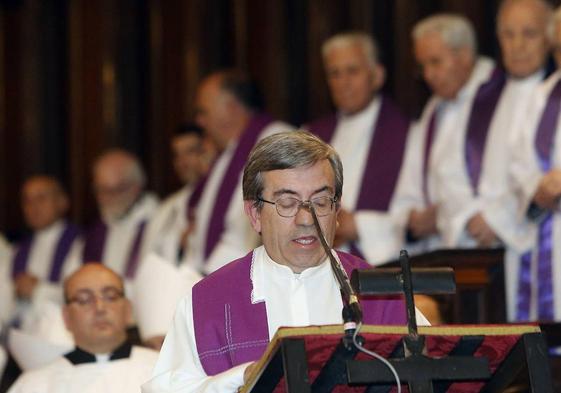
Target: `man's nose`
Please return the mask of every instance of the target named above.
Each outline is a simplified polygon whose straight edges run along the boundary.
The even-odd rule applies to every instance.
[[[313,225],[313,218],[311,213],[310,208],[309,202],[305,203],[301,203],[296,214],[295,218],[298,225]]]

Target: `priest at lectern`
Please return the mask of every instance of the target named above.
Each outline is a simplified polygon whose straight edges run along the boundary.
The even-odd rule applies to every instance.
[[[252,363],[260,358],[277,329],[282,326],[297,326],[341,324],[343,303],[340,289],[332,271],[311,214],[314,209],[327,243],[332,244],[335,232],[343,185],[342,166],[337,154],[330,146],[308,133],[297,131],[276,134],[263,139],[253,148],[243,172],[243,187],[244,209],[254,229],[260,234],[263,245],[241,258],[226,265],[195,285],[190,293],[178,305],[173,324],[165,340],[151,381],[143,385],[143,392],[235,392],[244,382],[244,373],[251,368]],[[365,324],[406,324],[405,305],[401,298],[388,298],[381,300],[365,300],[361,302]],[[368,263],[346,253],[332,252],[348,275],[354,268],[368,268]],[[429,324],[422,315],[418,324]]]

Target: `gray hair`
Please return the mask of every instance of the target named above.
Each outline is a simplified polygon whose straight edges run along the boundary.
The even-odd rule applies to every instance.
[[[455,14],[449,14],[443,13],[430,16],[416,23],[412,31],[412,36],[415,41],[427,35],[438,33],[446,45],[453,49],[469,48],[475,56],[477,49],[477,45],[475,33],[472,23],[468,19],[463,16]]]
[[[340,33],[327,39],[322,45],[322,55],[324,59],[333,49],[355,45],[359,45],[362,49],[369,62],[373,65],[377,64],[379,61],[379,51],[378,46],[373,37],[363,32],[353,31],[349,32]]]
[[[258,208],[262,208],[262,203],[257,200],[262,197],[264,185],[262,173],[267,171],[298,168],[312,165],[325,159],[329,161],[335,175],[335,197],[338,201],[342,195],[343,179],[343,169],[341,161],[336,151],[329,145],[314,135],[305,130],[280,132],[264,138],[255,145],[250,154],[243,173],[243,200],[253,200]]]

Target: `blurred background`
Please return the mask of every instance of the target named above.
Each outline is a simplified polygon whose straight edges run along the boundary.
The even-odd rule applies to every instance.
[[[62,179],[71,196],[73,220],[86,224],[97,214],[90,188],[90,166],[95,156],[107,147],[124,147],[140,156],[149,176],[149,187],[163,196],[178,186],[171,169],[168,143],[175,126],[193,117],[192,103],[196,84],[207,73],[223,67],[239,67],[250,72],[264,91],[269,112],[279,118],[298,125],[331,109],[320,56],[320,43],[336,32],[352,29],[371,33],[379,42],[389,76],[385,89],[411,117],[417,116],[428,94],[411,54],[410,28],[418,20],[435,12],[456,12],[466,15],[476,26],[481,53],[496,57],[495,16],[499,0],[214,0],[1,0],[0,8],[0,230],[13,238],[23,225],[18,202],[20,184],[25,177],[35,173],[50,173]]]

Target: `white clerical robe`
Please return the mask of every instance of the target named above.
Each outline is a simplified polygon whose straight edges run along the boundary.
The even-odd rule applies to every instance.
[[[37,312],[45,302],[51,302],[59,304],[63,303],[62,280],[73,272],[80,260],[82,241],[78,238],[75,239],[63,263],[60,279],[56,284],[49,281],[52,265],[52,260],[60,238],[66,227],[65,221],[61,219],[52,224],[48,227],[39,231],[34,232],[26,268],[26,272],[38,278],[39,281],[34,289],[30,301],[24,301],[16,300],[16,304],[15,315],[18,319],[22,330],[30,332],[35,329],[34,325],[37,318]],[[12,267],[10,263],[10,276]]]
[[[426,105],[420,119],[413,128],[408,137],[405,159],[400,175],[392,208],[392,213],[401,224],[402,234],[404,238],[410,211],[414,209],[421,210],[427,208],[429,204],[441,205],[442,201],[437,173],[441,166],[441,162],[449,147],[449,139],[460,129],[465,127],[474,96],[479,86],[489,78],[494,67],[494,61],[481,56],[476,63],[470,77],[454,99],[445,100],[437,96],[433,96]],[[440,233],[406,246],[411,254],[422,253],[442,247],[441,234],[445,234],[448,229],[448,225],[443,218],[439,207],[437,211],[437,225]],[[423,167],[425,146],[429,124],[435,110],[437,110],[435,127],[427,167],[427,201],[423,191]]]
[[[369,263],[377,265],[397,258],[402,244],[399,228],[388,212],[369,210],[357,210],[356,206],[363,183],[364,173],[370,149],[370,141],[374,138],[375,130],[375,125],[378,119],[382,99],[377,95],[364,110],[352,115],[340,115],[331,143],[333,147],[338,153],[342,161],[344,173],[344,183],[341,203],[344,210],[353,211],[359,239],[357,244],[365,259]]]
[[[103,264],[123,276],[125,275],[127,263],[129,259],[129,255],[138,232],[138,228],[141,222],[146,221],[148,222],[158,207],[158,200],[156,196],[147,192],[138,200],[127,214],[117,220],[107,223],[107,231],[102,258]],[[141,245],[138,262],[140,262],[144,253],[144,246]]]
[[[340,290],[327,259],[318,266],[306,269],[301,274],[294,274],[290,268],[273,261],[262,246],[255,250],[251,268],[252,290],[252,303],[265,302],[268,322],[269,337],[273,337],[279,327],[337,324],[342,324],[341,312],[343,305]],[[249,363],[242,364],[214,376],[207,376],[199,360],[195,340],[191,292],[178,305],[172,326],[165,340],[153,374],[153,379],[142,387],[143,393],[180,391],[185,393],[189,392],[222,393],[235,392],[243,383],[243,374]],[[422,325],[430,325],[425,317],[417,309],[417,324]]]
[[[9,244],[0,233],[0,334],[2,334],[4,324],[8,323],[13,313],[14,303],[13,288],[11,274],[12,250]]]
[[[517,216],[520,221],[519,229],[521,236],[519,249],[526,250],[537,247],[538,227],[539,222],[528,218],[527,213],[541,179],[544,174],[540,167],[535,147],[536,132],[549,95],[556,84],[561,78],[561,71],[557,71],[538,87],[531,99],[531,103],[525,118],[517,135],[517,139],[513,147],[513,156],[510,167],[510,178],[513,183],[514,194],[517,198]],[[553,215],[552,242],[552,274],[554,309],[554,320],[561,321],[561,266],[561,217],[561,206],[555,210]],[[516,300],[519,274],[519,260],[513,260],[507,267],[508,271],[507,286],[509,298]],[[551,169],[561,169],[561,119],[558,119],[553,141],[551,156]],[[537,293],[533,293],[530,310],[530,319],[534,321],[537,317]],[[532,264],[532,281],[537,282],[537,266],[535,258]],[[511,316],[515,316],[515,301],[512,301],[509,311]]]
[[[204,253],[207,237],[207,231],[217,198],[221,197],[218,192],[233,155],[237,146],[237,141],[232,141],[218,158],[214,165],[203,191],[195,215],[196,224],[194,233],[189,237],[186,255],[184,261],[195,269],[207,274],[223,266],[227,261],[231,261],[243,256],[260,242],[258,236],[252,228],[244,212],[242,190],[242,176],[241,172],[226,213],[224,229],[216,246],[205,261]],[[282,122],[274,121],[262,130],[259,139],[278,132],[292,130],[294,127]]]
[[[544,72],[541,71],[524,79],[508,78],[501,94],[488,129],[477,190],[473,190],[468,173],[465,151],[467,124],[463,124],[463,128],[452,134],[441,164],[438,169],[439,182],[442,202],[442,218],[448,222],[444,238],[446,247],[477,247],[477,242],[467,232],[467,224],[474,215],[481,213],[487,223],[503,242],[516,249],[519,243],[516,216],[516,202],[510,189],[508,178],[508,166],[511,159],[511,152],[515,137],[515,129],[525,118],[533,92],[543,79]]]
[[[140,385],[148,379],[157,357],[157,352],[145,348],[133,347],[129,358],[110,361],[100,356],[97,362],[74,365],[65,358],[61,358],[47,366],[26,372],[21,376],[10,389],[8,393],[97,393],[101,392],[106,393],[114,392],[123,393],[137,393],[140,389]]]
[[[148,253],[154,253],[163,258],[176,264],[179,262],[179,252],[182,236],[187,227],[187,217],[186,213],[188,200],[193,190],[193,185],[186,185],[178,191],[174,193],[163,201],[150,220],[147,228],[144,243],[145,256]]]

